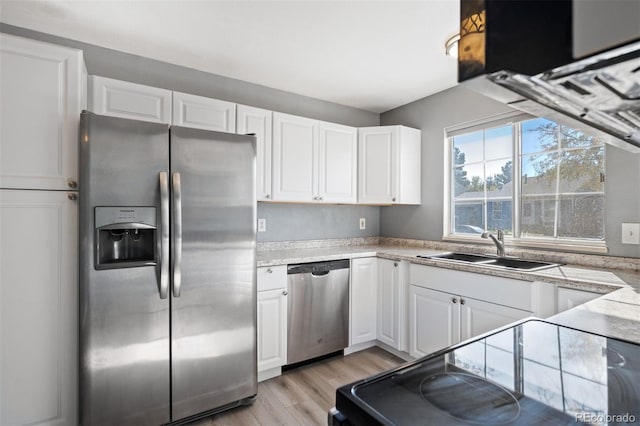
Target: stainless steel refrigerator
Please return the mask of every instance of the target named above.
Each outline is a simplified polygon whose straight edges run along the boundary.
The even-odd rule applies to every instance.
[[[252,402],[257,392],[256,338],[255,235],[256,213],[255,182],[255,138],[248,136],[199,130],[104,116],[82,112],[80,138],[80,418],[82,424],[163,424]]]

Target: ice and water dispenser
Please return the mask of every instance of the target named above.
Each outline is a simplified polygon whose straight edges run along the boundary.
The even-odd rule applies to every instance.
[[[155,254],[156,246],[157,220],[155,207],[95,207],[96,256],[95,269],[109,269],[153,265],[157,264]]]

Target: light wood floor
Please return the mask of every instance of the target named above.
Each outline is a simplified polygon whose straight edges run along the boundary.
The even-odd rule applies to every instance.
[[[327,425],[327,414],[329,409],[335,405],[335,392],[338,387],[386,370],[401,364],[403,360],[379,348],[375,347],[343,357],[339,356],[307,365],[285,372],[281,376],[259,383],[257,400],[250,406],[238,408],[192,423],[193,426],[243,425]]]

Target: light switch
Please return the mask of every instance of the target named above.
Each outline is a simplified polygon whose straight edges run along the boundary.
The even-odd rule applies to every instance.
[[[622,223],[622,244],[640,244],[640,223]]]

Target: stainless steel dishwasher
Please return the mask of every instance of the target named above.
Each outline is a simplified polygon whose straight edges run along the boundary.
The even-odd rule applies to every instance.
[[[291,364],[334,352],[344,349],[348,344],[349,270],[349,260],[332,261],[300,264],[288,266],[288,321],[287,344],[287,364]]]

